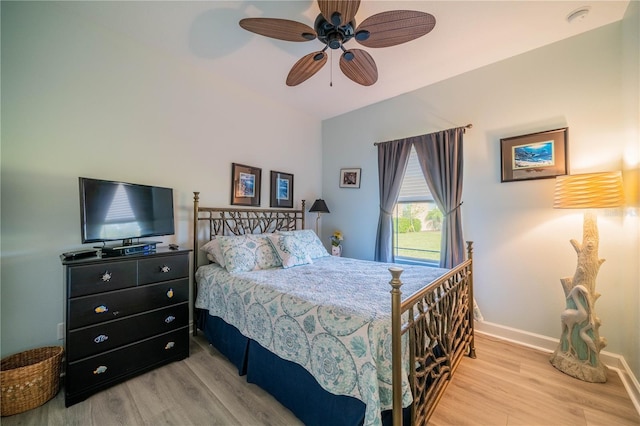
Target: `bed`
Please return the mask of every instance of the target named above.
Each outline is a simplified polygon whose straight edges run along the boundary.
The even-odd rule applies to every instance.
[[[473,320],[472,245],[468,242],[468,260],[451,270],[418,266],[387,264],[330,256],[314,232],[304,228],[305,201],[299,209],[243,209],[203,207],[199,205],[199,192],[194,192],[194,254],[194,278],[194,334],[200,329],[210,342],[235,365],[239,373],[266,390],[307,425],[335,425],[426,424],[463,355],[475,357]]]

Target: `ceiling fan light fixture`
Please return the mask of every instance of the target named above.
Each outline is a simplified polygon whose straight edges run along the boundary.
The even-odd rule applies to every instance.
[[[337,49],[354,37],[355,33],[355,20],[352,21],[341,26],[334,26],[331,22],[327,21],[323,15],[319,14],[316,19],[314,25],[318,40],[333,49]]]
[[[332,33],[334,34],[330,34],[327,40],[327,45],[332,49],[339,49],[342,45],[342,37],[340,37],[339,33]]]

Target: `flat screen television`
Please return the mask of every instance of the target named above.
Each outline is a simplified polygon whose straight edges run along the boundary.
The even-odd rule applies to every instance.
[[[173,190],[168,188],[80,177],[79,181],[81,220],[81,235],[82,243],[102,242],[122,240],[123,245],[133,244],[133,239],[174,234],[175,230],[174,225]]]

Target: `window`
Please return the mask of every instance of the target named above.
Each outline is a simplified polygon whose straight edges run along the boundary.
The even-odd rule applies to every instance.
[[[415,150],[412,147],[397,203],[394,210],[393,221],[394,254],[397,261],[401,263],[423,263],[438,264],[440,260],[441,229],[443,216],[437,207],[421,170]]]

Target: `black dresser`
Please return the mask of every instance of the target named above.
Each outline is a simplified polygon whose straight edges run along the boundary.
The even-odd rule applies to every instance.
[[[105,258],[96,257],[74,260],[64,260],[66,297],[65,322],[66,327],[65,342],[65,403],[67,407],[83,400],[95,393],[127,379],[160,366],[189,356],[189,250],[168,250],[160,249],[154,253]]]

